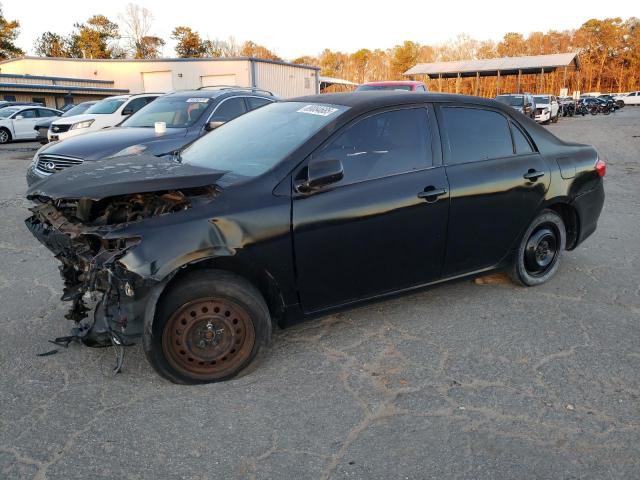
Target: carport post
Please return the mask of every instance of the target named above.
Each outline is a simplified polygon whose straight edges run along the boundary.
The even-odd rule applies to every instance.
[[[500,70],[498,70],[497,73],[497,78],[496,91],[496,95],[499,95],[500,93]]]
[[[519,68],[518,72],[517,85],[517,93],[522,93],[520,92],[521,82],[521,71]]]
[[[475,95],[478,96],[479,92],[479,85],[480,79],[479,72],[476,72],[476,82],[475,91]]]
[[[438,90],[441,94],[442,90],[442,75],[440,74],[438,74]]]
[[[543,81],[544,83],[544,67],[541,68],[540,79],[540,83],[538,93],[543,93],[544,86]]]
[[[460,81],[461,77],[459,72],[457,75],[456,81],[455,92],[457,94],[458,94],[460,89]]]

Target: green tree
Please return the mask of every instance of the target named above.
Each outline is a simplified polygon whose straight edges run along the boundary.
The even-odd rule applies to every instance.
[[[71,57],[69,39],[64,37],[63,36],[53,32],[47,31],[40,35],[34,42],[34,50],[37,56],[52,57]]]
[[[207,46],[198,33],[193,31],[190,27],[183,26],[179,26],[173,29],[171,36],[172,39],[177,41],[175,49],[177,56],[181,58],[199,58],[204,56],[207,50]]]
[[[0,3],[0,59],[4,59],[24,55],[24,51],[19,48],[14,43],[18,36],[20,24],[17,20],[12,20],[10,21],[5,18],[2,10],[2,6]]]

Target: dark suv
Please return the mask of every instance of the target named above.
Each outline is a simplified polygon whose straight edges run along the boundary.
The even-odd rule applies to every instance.
[[[76,165],[105,158],[117,158],[125,155],[145,152],[154,156],[171,155],[192,141],[222,124],[247,112],[276,101],[276,97],[269,92],[257,89],[237,87],[204,87],[197,90],[181,91],[161,96],[138,111],[118,126],[69,138],[62,141],[49,143],[38,150],[27,172],[27,181],[30,185],[57,172]],[[156,122],[164,122],[167,130],[163,133],[156,132],[154,126]]]
[[[535,120],[536,110],[536,104],[533,95],[528,93],[522,94],[504,94],[496,96],[495,100],[511,107],[528,117]]]

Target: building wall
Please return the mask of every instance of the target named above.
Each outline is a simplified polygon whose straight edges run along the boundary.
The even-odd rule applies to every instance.
[[[259,62],[254,62],[255,82],[255,86],[265,89],[272,92],[276,95],[283,98],[288,98],[319,93],[318,86],[318,71],[310,69],[294,67],[293,66]]]
[[[143,74],[149,72],[171,72],[171,88],[175,90],[198,88],[204,84],[210,84],[212,78],[222,78],[227,84],[233,77],[237,86],[252,86],[252,62],[246,59],[233,60],[151,61],[106,61],[90,60],[33,58],[28,57],[0,64],[0,73],[24,74],[106,80],[113,80],[113,87],[128,89],[132,93],[144,92]],[[316,71],[312,69],[272,63],[253,62],[255,73],[255,86],[269,90],[285,98],[300,95],[316,93]]]

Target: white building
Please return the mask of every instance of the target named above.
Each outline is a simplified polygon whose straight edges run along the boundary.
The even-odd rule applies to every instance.
[[[222,85],[256,87],[270,91],[279,97],[286,98],[319,93],[319,68],[256,58],[180,58],[145,60],[125,59],[78,59],[43,57],[21,57],[0,62],[0,97],[12,96],[20,100],[31,100],[30,91],[33,98],[44,99],[47,106],[60,107],[75,95],[73,89],[64,90],[66,84],[72,85],[74,79],[84,85],[101,84],[119,92],[127,91],[131,93],[152,92],[166,92],[175,90],[192,89],[203,86]],[[108,92],[105,88],[95,90],[95,96],[105,97]],[[93,93],[85,89],[81,91],[83,101]],[[29,77],[33,77],[34,82],[29,82]],[[47,84],[56,87],[47,89]]]

